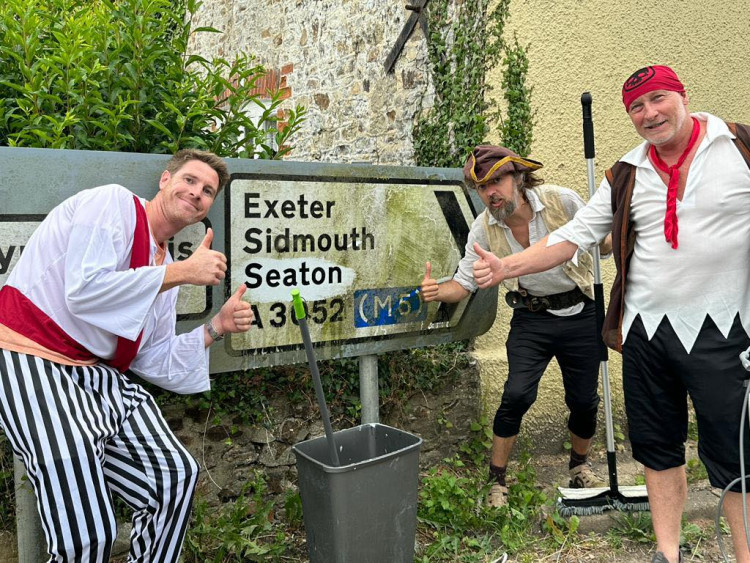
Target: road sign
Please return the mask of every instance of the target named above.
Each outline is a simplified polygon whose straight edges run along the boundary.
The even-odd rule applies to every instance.
[[[233,335],[211,349],[211,372],[302,362],[306,359],[291,307],[290,288],[297,287],[307,301],[312,336],[319,359],[382,353],[402,348],[425,346],[469,338],[487,331],[494,320],[497,291],[481,291],[458,305],[425,304],[415,289],[423,278],[425,261],[431,260],[435,277],[452,276],[463,252],[475,208],[462,190],[462,173],[457,169],[306,163],[237,159],[227,159],[232,181],[218,197],[204,224],[195,225],[171,240],[170,249],[175,259],[186,259],[203,238],[208,225],[216,232],[213,247],[227,254],[229,267],[226,283],[212,288],[185,287],[180,289],[178,331],[188,330],[211,318],[239,283],[245,283],[256,315],[255,326],[245,335]],[[0,216],[0,283],[4,282],[34,228],[55,205],[81,190],[109,183],[123,184],[142,197],[151,198],[169,156],[0,147],[0,197],[5,215]]]
[[[25,247],[26,242],[44,217],[44,215],[25,215],[21,216],[5,215],[0,215],[0,286],[4,285],[10,272],[18,261]]]
[[[308,303],[312,341],[343,344],[374,337],[421,332],[436,320],[439,304],[426,305],[415,290],[424,275],[425,259],[431,259],[434,273],[452,274],[460,261],[473,213],[460,184],[433,187],[427,184],[402,184],[393,179],[345,182],[326,179],[300,179],[239,174],[234,176],[227,190],[226,219],[228,225],[226,249],[232,287],[245,282],[249,300],[254,306],[256,325],[249,333],[231,336],[227,349],[230,354],[263,353],[302,344],[289,304],[290,291],[297,287]],[[445,326],[454,326],[461,318],[455,314]],[[441,203],[452,214],[441,213]]]

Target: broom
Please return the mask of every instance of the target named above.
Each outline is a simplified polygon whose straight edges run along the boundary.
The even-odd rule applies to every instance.
[[[621,487],[618,485],[609,376],[608,367],[608,349],[601,338],[599,343],[604,401],[609,487],[591,488],[560,488],[557,504],[558,513],[563,516],[600,514],[608,510],[631,511],[646,511],[650,509],[645,485]],[[594,174],[594,136],[591,106],[593,98],[589,92],[584,92],[581,98],[583,118],[584,149],[587,166],[589,192],[590,198],[595,193]],[[593,250],[594,266],[594,289],[597,324],[597,334],[601,334],[604,318],[604,300],[601,279],[599,247]]]

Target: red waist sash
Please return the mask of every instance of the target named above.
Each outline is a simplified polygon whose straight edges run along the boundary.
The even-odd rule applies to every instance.
[[[42,346],[76,361],[90,361],[96,358],[91,352],[71,337],[52,319],[17,289],[7,285],[0,288],[0,323]],[[150,244],[148,224],[145,209],[135,195],[136,223],[130,264],[130,268],[136,268],[148,265]],[[114,358],[106,363],[122,372],[126,371],[137,354],[143,332],[134,340],[118,337]]]

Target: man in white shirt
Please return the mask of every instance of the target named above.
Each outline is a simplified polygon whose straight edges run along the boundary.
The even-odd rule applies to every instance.
[[[241,299],[246,287],[242,285],[209,322],[185,334],[175,335],[177,293],[179,285],[218,285],[226,274],[226,257],[210,248],[213,237],[211,228],[197,250],[183,262],[173,262],[165,244],[180,230],[203,219],[229,177],[224,161],[211,153],[189,149],[173,155],[159,181],[159,191],[151,201],[142,200],[120,185],[108,185],[80,192],[52,210],[26,244],[23,255],[0,291],[0,422],[17,455],[22,458],[36,494],[51,561],[108,561],[117,530],[111,495],[120,495],[134,510],[130,561],[177,562],[189,519],[198,472],[197,463],[169,429],[151,395],[128,376],[128,370],[161,387],[182,394],[209,390],[208,347],[226,334],[248,331],[253,319],[250,304]]]
[[[482,250],[473,270],[478,287],[490,287],[506,279],[543,270],[568,259],[612,232],[618,276],[614,284],[603,335],[607,344],[623,352],[623,379],[630,438],[635,459],[643,463],[658,549],[652,560],[659,563],[680,561],[679,546],[681,517],[687,494],[684,448],[687,431],[687,395],[692,399],[697,416],[700,454],[713,487],[726,488],[740,475],[738,436],[747,374],[737,356],[750,345],[750,178],[747,127],[736,124],[734,132],[721,119],[705,113],[690,114],[684,87],[670,67],[652,66],[638,70],[623,84],[623,101],[631,121],[645,142],[622,158],[611,170],[624,171],[604,180],[587,206],[569,223],[523,253],[500,259]],[[750,563],[743,522],[740,484],[735,481],[724,503],[738,563]]]
[[[565,391],[565,401],[570,411],[568,422],[572,445],[569,466],[570,487],[592,487],[604,485],[586,461],[595,430],[598,405],[598,341],[593,293],[593,259],[588,253],[581,251],[581,265],[570,262],[547,271],[507,282],[506,302],[514,309],[507,345],[509,372],[500,404],[493,421],[493,444],[489,469],[491,485],[487,501],[490,506],[499,507],[508,505],[507,467],[510,454],[519,432],[522,419],[536,399],[539,382],[551,359],[555,356],[561,369]],[[475,219],[470,231],[464,256],[453,279],[441,284],[432,278],[430,262],[420,288],[425,301],[459,302],[477,289],[471,267],[478,258],[474,245],[502,256],[522,251],[571,219],[584,204],[583,200],[571,189],[545,184],[532,172],[542,167],[541,163],[523,157],[504,147],[482,144],[473,150],[464,167],[465,182],[476,191],[487,208]]]

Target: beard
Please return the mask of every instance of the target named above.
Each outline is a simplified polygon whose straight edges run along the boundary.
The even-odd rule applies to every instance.
[[[498,221],[503,221],[512,215],[520,205],[517,191],[514,191],[513,200],[506,202],[502,207],[489,207],[490,214]],[[500,198],[491,197],[490,200],[490,204],[496,203]]]

